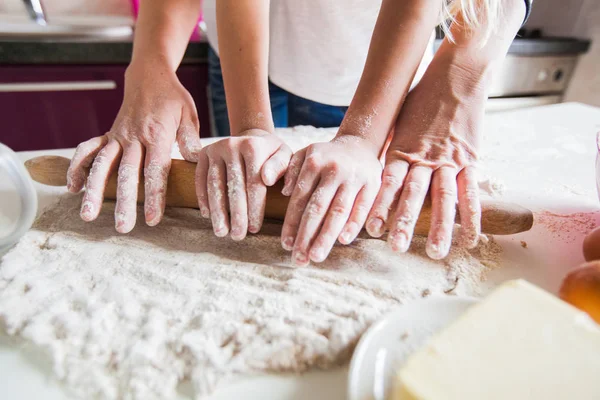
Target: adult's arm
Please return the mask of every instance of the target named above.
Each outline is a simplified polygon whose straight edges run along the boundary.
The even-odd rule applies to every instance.
[[[192,97],[180,83],[175,72],[181,61],[190,36],[196,24],[200,10],[200,2],[196,0],[144,0],[141,4],[139,17],[136,26],[132,59],[125,75],[124,99],[116,119],[108,133],[81,143],[77,148],[68,172],[68,189],[72,192],[79,192],[85,184],[86,190],[82,203],[81,216],[87,222],[97,218],[102,205],[105,186],[112,171],[119,166],[115,227],[118,232],[125,233],[133,229],[136,219],[137,190],[141,169],[144,168],[145,186],[145,219],[147,224],[152,226],[158,224],[164,212],[167,178],[170,167],[171,147],[176,138],[184,158],[195,161],[197,152],[200,148],[198,115]],[[85,179],[85,169],[91,167],[89,178]]]
[[[499,20],[486,22],[483,16],[479,26],[468,26],[460,13],[450,28],[453,40],[446,38],[438,50],[421,81],[407,97],[394,128],[395,134],[387,152],[382,186],[368,219],[367,229],[372,236],[382,236],[386,226],[390,229],[388,240],[395,251],[405,252],[410,245],[415,223],[427,193],[432,197],[432,220],[426,248],[429,257],[438,259],[447,256],[450,247],[457,200],[460,212],[463,244],[468,248],[477,245],[480,229],[480,209],[476,173],[477,152],[481,136],[481,129],[487,95],[494,72],[503,60],[514,37],[523,22],[526,8],[523,0],[501,0]],[[488,24],[493,22],[495,27],[490,33]]]

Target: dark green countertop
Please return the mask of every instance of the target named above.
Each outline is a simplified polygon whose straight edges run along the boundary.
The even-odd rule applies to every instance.
[[[27,41],[7,41],[0,40],[0,65],[7,64],[129,64],[132,50],[132,38],[127,38],[119,41],[68,41],[63,40]],[[587,52],[590,46],[590,41],[556,38],[550,38],[541,40],[531,39],[518,39],[513,42],[509,50],[509,54],[521,56],[566,55],[576,55]],[[183,60],[183,64],[207,63],[208,43],[204,40],[190,41]],[[436,49],[442,41],[438,39],[433,47]]]
[[[29,41],[0,41],[0,64],[8,64],[13,65],[26,64],[129,64],[133,47],[132,40],[108,41]],[[183,61],[184,64],[207,63],[208,42],[201,40],[189,42]]]

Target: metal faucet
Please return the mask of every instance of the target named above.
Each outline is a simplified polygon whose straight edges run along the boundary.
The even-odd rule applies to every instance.
[[[27,9],[28,13],[33,21],[34,21],[39,25],[43,26],[47,25],[47,21],[44,9],[42,5],[42,0],[23,0]]]

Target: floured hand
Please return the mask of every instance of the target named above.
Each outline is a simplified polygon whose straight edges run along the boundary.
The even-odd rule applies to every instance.
[[[282,245],[285,250],[292,251],[293,262],[298,265],[307,265],[309,261],[320,262],[325,260],[337,239],[343,244],[350,244],[361,230],[380,184],[382,166],[378,158],[378,151],[364,139],[352,136],[338,136],[330,142],[313,144],[296,153],[292,159],[285,177],[285,185],[281,193],[287,196],[291,195],[282,230]]]
[[[266,201],[267,186],[272,186],[284,175],[293,152],[280,138],[264,130],[254,129],[243,132],[238,136],[221,140],[202,149],[199,154],[196,172],[196,191],[200,210],[203,217],[211,219],[215,235],[222,237],[230,233],[233,240],[242,240],[248,232],[256,233],[260,230],[263,221]]]
[[[481,212],[476,175],[477,150],[486,97],[485,92],[476,85],[471,85],[466,77],[468,71],[458,71],[445,68],[436,68],[432,65],[416,88],[408,95],[395,125],[395,134],[387,153],[381,188],[368,218],[366,228],[370,235],[377,237],[383,235],[387,223],[390,230],[387,240],[395,251],[404,252],[409,248],[415,225],[428,192],[432,200],[432,219],[426,247],[427,254],[434,259],[444,258],[450,250],[457,199],[459,207],[462,231],[461,243],[470,248],[476,246],[479,237]]]
[[[159,223],[164,213],[167,182],[171,161],[171,148],[176,138],[182,154],[188,161],[196,161],[196,156],[201,147],[199,137],[199,121],[193,99],[177,78],[174,72],[154,64],[148,68],[131,66],[127,69],[124,100],[118,115],[110,131],[104,135],[93,138],[79,145],[72,160],[67,174],[68,190],[75,193],[80,191],[85,184],[86,190],[82,201],[81,216],[87,222],[97,218],[102,205],[106,183],[114,169],[118,167],[117,202],[115,212],[115,224],[117,232],[128,233],[135,226],[138,186],[142,164],[144,168],[145,188],[145,220],[148,225],[153,226]],[[92,166],[86,183],[85,169]]]

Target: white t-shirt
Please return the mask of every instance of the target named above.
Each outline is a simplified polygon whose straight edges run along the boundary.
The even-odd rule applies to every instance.
[[[382,0],[270,0],[270,28],[269,79],[276,85],[297,96],[321,103],[338,106],[348,106],[357,88],[365,63],[370,42]],[[216,24],[216,0],[204,0],[204,20],[206,24],[209,44],[218,54],[218,44]],[[432,40],[417,72],[413,85],[420,79],[433,55],[433,34]]]

